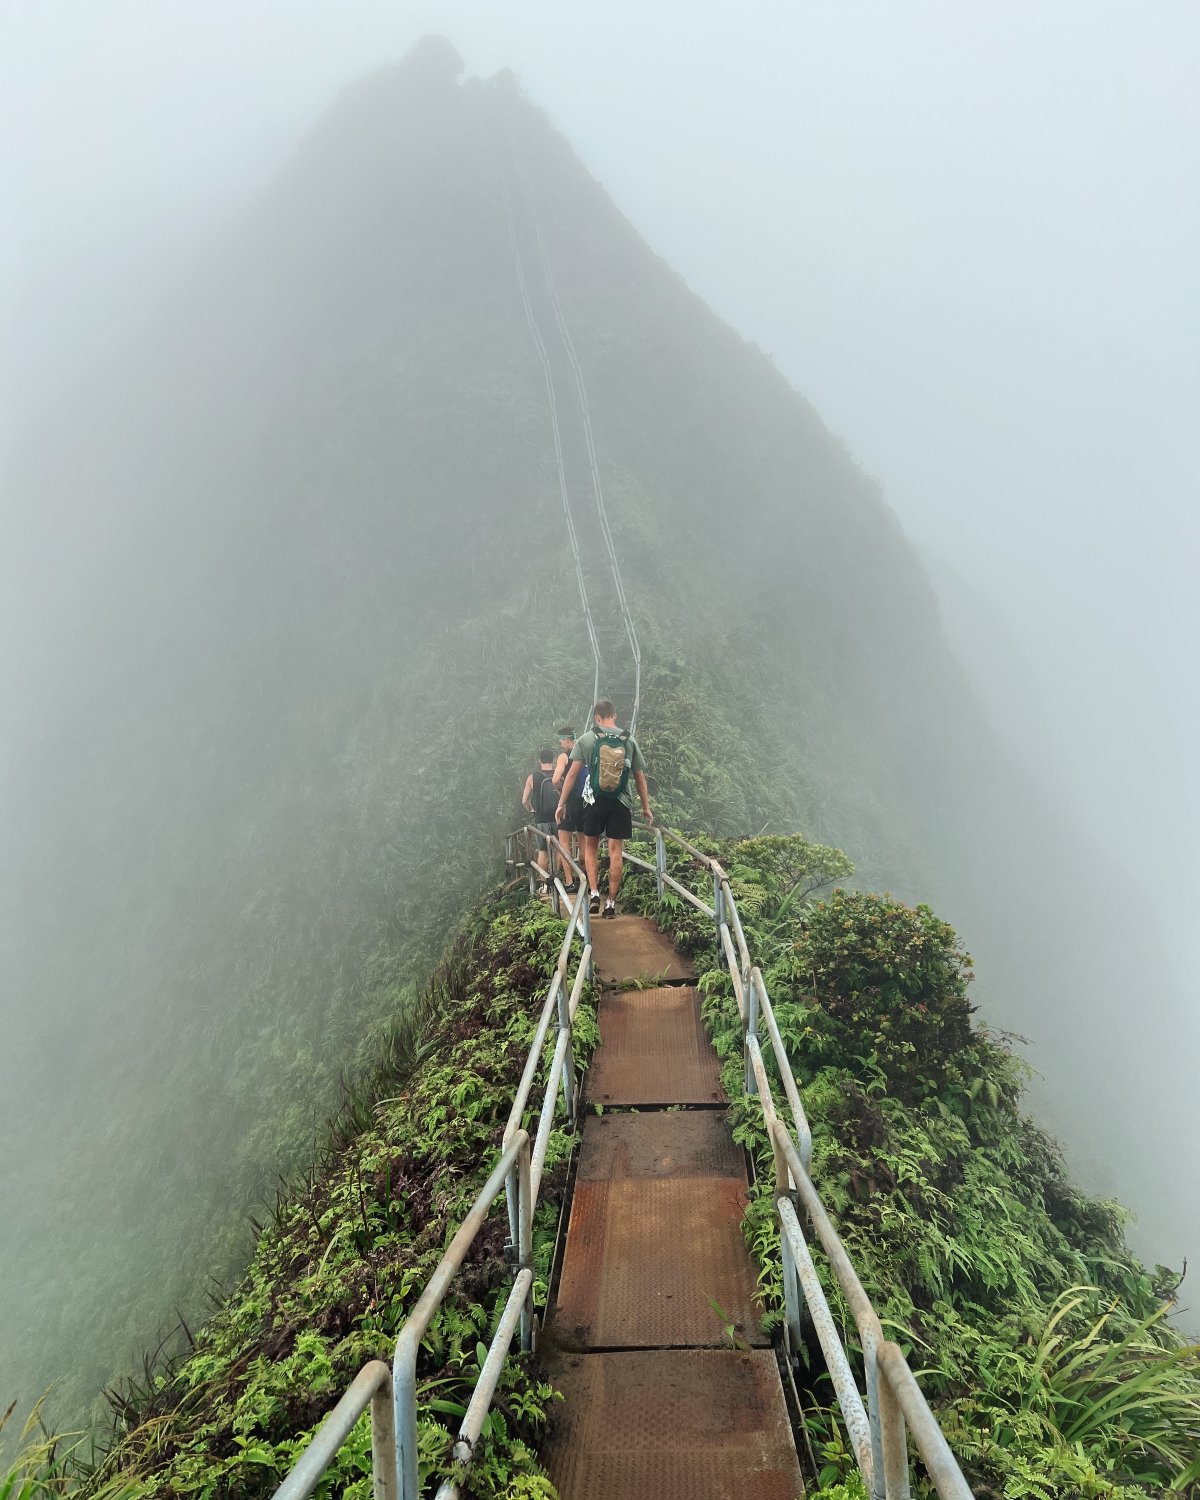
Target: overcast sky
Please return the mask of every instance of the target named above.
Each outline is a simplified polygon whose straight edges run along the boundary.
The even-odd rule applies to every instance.
[[[402,3],[367,0],[0,0],[0,189],[7,229],[0,241],[2,441],[78,342],[97,340],[131,288],[154,289],[277,167],[340,88],[433,29],[449,36],[477,75],[511,66],[650,242],[718,312],[765,349],[876,477],[917,545],[965,578],[1007,623],[1096,832],[1156,891],[1182,966],[1200,888],[1194,851],[1200,838],[1197,475],[1200,471],[1200,5],[1046,0],[764,3]]]

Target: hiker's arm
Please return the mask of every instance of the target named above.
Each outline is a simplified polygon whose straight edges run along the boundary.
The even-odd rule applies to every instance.
[[[569,763],[569,755],[565,752],[560,752],[555,768],[553,776],[553,783],[556,788],[561,788]]]
[[[532,813],[533,809],[531,799],[533,779],[532,773],[530,773],[526,781],[522,795],[522,803],[526,810]]]
[[[647,780],[644,771],[639,769],[634,772],[634,777],[641,802],[643,815],[646,822],[653,824],[653,815],[650,808]]]
[[[579,776],[582,762],[576,761],[571,763],[560,793],[560,797],[556,812],[556,821],[562,822],[565,813],[567,800]]]

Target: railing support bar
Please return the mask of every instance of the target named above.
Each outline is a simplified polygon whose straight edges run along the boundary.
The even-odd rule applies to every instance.
[[[878,1346],[877,1361],[885,1382],[896,1398],[905,1417],[914,1443],[940,1500],[972,1500],[972,1492],[898,1345],[889,1341]]]
[[[723,924],[721,930],[726,965],[734,991],[734,995],[739,1017],[744,1027],[746,1014],[745,988],[740,972],[728,924]]]
[[[872,1486],[872,1449],[869,1419],[804,1237],[795,1208],[789,1197],[781,1194],[776,1199],[781,1231],[781,1241],[789,1246],[794,1267],[806,1297],[814,1328],[824,1354],[855,1457],[869,1492]]]
[[[565,1113],[568,1124],[573,1124],[575,1117],[575,1088],[571,1018],[569,997],[564,986],[560,983],[558,994],[558,1015],[560,1042],[565,1037],[565,1046],[563,1050],[562,1081]]]
[[[517,1243],[519,1282],[523,1273],[528,1275],[521,1301],[520,1324],[520,1338],[522,1351],[530,1351],[533,1347],[532,1258],[532,1228],[535,1205],[532,1171],[530,1142],[527,1135],[516,1164],[518,1183],[519,1231]]]
[[[885,1373],[878,1382],[881,1442],[883,1459],[884,1485],[886,1500],[911,1500],[906,1432],[903,1412]],[[877,1356],[875,1368],[879,1369]]]
[[[880,1396],[880,1386],[877,1353],[881,1339],[873,1329],[864,1334],[861,1329],[867,1398],[867,1410],[870,1426],[873,1483],[871,1489],[873,1500],[887,1500],[886,1477],[883,1458],[883,1444]]]
[[[502,1368],[532,1285],[533,1273],[529,1268],[519,1272],[509,1296],[460,1427],[453,1451],[455,1462],[465,1465],[470,1463],[501,1374]]]
[[[374,1398],[381,1393],[390,1400],[392,1384],[391,1371],[383,1361],[375,1360],[363,1367],[340,1400],[319,1427],[306,1448],[275,1492],[273,1500],[304,1500],[317,1486],[347,1437],[369,1405],[374,1409]],[[379,1500],[395,1500],[394,1480],[393,1485]],[[377,1480],[375,1494],[380,1496]]]
[[[396,1485],[396,1442],[391,1372],[389,1368],[386,1380],[381,1382],[371,1401],[371,1427],[373,1500],[398,1500]]]
[[[757,968],[752,968],[750,978],[750,982],[746,996],[746,1005],[744,1047],[746,1058],[745,1092],[748,1096],[758,1092],[757,1081],[751,1063],[749,1043],[751,1038],[757,1040],[758,1034],[759,995],[761,983],[761,974]],[[769,1085],[765,1092],[770,1095]]]
[[[803,1306],[803,1291],[789,1236],[782,1232],[782,1216],[781,1219],[780,1248],[785,1310],[786,1353],[794,1362],[798,1357],[802,1342],[801,1318]]]

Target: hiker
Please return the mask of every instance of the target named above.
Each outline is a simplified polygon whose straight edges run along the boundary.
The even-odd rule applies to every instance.
[[[522,795],[522,804],[532,816],[536,829],[553,839],[557,833],[555,821],[558,795],[554,782],[555,751],[547,746],[538,752],[538,765],[527,777]],[[549,895],[552,876],[550,863],[549,844],[542,844],[535,860],[543,875],[538,894]]]
[[[617,726],[614,705],[608,700],[598,700],[592,711],[594,727],[576,741],[569,755],[570,766],[559,796],[556,817],[560,824],[566,815],[573,788],[586,770],[591,801],[584,809],[581,837],[584,864],[589,886],[589,911],[599,914],[601,902],[598,877],[600,837],[607,836],[609,851],[609,889],[603,912],[605,919],[614,917],[623,868],[623,844],[632,834],[632,804],[631,781],[636,785],[645,821],[653,822],[642,755],[634,738]]]
[[[577,780],[570,796],[567,800],[565,815],[558,824],[558,841],[565,856],[571,855],[571,833],[582,835],[582,822],[585,806],[583,793],[585,777],[581,775]],[[560,749],[554,772],[554,783],[560,794],[569,768],[570,755],[575,743],[575,732],[572,726],[562,726],[558,732]],[[569,864],[563,859],[563,875],[572,877],[563,887],[569,893],[573,894],[579,889],[579,880],[572,872]]]

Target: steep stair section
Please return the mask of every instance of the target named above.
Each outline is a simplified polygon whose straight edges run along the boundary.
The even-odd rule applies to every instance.
[[[583,1139],[559,1290],[541,1348],[552,1377],[565,1395],[564,1409],[544,1460],[563,1500],[656,1500],[676,1496],[702,1500],[746,1492],[770,1500],[796,1500],[803,1488],[774,1354],[761,1330],[755,1296],[756,1274],[740,1233],[748,1189],[742,1152],[732,1142],[715,1054],[704,1033],[691,971],[650,923],[628,916],[592,923],[596,968],[609,984],[653,981],[648,988],[607,989],[598,1011],[602,1039],[587,1082]]]

